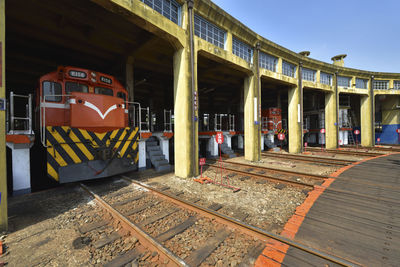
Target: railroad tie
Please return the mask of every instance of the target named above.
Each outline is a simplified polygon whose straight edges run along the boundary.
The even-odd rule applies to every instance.
[[[242,180],[242,182],[248,180],[249,178],[249,176],[243,176],[239,178],[241,182]]]
[[[164,187],[160,188],[160,191],[165,191],[170,189],[170,187],[168,186],[162,186]]]
[[[165,211],[150,217],[146,219],[139,223],[140,227],[141,225],[142,227],[152,223],[170,215],[171,214],[176,212],[180,209],[175,208],[174,209]]]
[[[259,243],[249,248],[248,253],[241,262],[238,267],[244,267],[253,265],[254,263],[265,248],[265,244]]]
[[[223,206],[217,203],[214,203],[207,208],[210,209],[214,211],[217,211],[223,207]]]
[[[112,205],[115,207],[120,206],[121,206],[126,204],[140,199],[144,197],[144,194],[139,195],[135,196],[134,196],[124,200],[118,202]]]
[[[221,243],[229,236],[230,232],[225,230],[224,230],[217,232],[216,236],[211,238],[207,240],[206,244],[202,247],[194,251],[188,256],[188,260],[186,262],[189,266],[196,267],[200,265],[219,245]]]
[[[139,257],[140,256],[140,252],[138,250],[134,249],[133,249],[115,258],[109,262],[102,266],[107,267],[120,267],[125,265],[133,261]]]
[[[134,214],[142,211],[146,209],[154,206],[160,203],[160,201],[156,201],[148,203],[147,203],[143,205],[129,211],[123,214],[126,216],[130,216]]]
[[[105,237],[99,240],[94,243],[94,247],[97,249],[101,248],[108,244],[113,242],[121,237],[119,233],[115,232],[114,232],[108,236]]]
[[[96,229],[104,226],[108,224],[106,221],[98,221],[100,222],[96,222],[89,224],[87,224],[81,227],[78,227],[79,232],[82,234],[84,234],[88,232],[92,231]]]
[[[174,227],[167,230],[166,232],[162,233],[155,238],[160,242],[163,242],[168,240],[176,235],[180,234],[181,233],[194,224],[197,220],[198,219],[194,216],[192,216],[187,219],[187,220],[180,224]]]

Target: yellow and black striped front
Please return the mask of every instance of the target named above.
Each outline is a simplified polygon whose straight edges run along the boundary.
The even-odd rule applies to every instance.
[[[277,134],[281,133],[286,134],[287,132],[287,130],[285,129],[278,129],[277,132]]]
[[[122,159],[126,161],[129,160],[131,164],[136,164],[138,160],[138,145],[139,135],[138,128],[134,128],[128,127],[108,132],[100,133],[93,132],[77,128],[72,128],[68,126],[47,126],[46,131],[47,159],[47,172],[50,177],[60,182],[60,169],[65,169],[70,166],[76,165],[74,169],[81,171],[76,176],[82,176],[82,169],[85,173],[84,177],[77,180],[93,179],[97,176],[104,177],[99,175],[103,168],[99,168],[99,162],[105,161],[101,166],[108,167],[112,161],[117,161]],[[98,151],[102,149],[107,149],[113,154],[112,158],[106,160],[98,158]],[[128,165],[126,171],[133,169]],[[124,170],[117,170],[122,174]],[[123,165],[118,165],[120,169]],[[79,170],[76,166],[80,166]]]

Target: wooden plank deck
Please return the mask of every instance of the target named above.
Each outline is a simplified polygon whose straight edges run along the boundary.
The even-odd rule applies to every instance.
[[[400,260],[400,153],[370,160],[354,166],[340,174],[336,180],[331,184],[329,188],[341,190],[345,190],[346,193],[336,192],[327,190],[318,198],[306,216],[295,237],[295,241],[303,243],[311,247],[364,266],[399,266]],[[290,247],[282,263],[283,266],[292,266],[294,258],[298,258],[299,253]],[[357,192],[353,194],[347,192]]]

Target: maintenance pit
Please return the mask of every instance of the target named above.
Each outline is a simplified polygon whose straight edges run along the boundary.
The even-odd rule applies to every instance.
[[[167,140],[165,155],[173,164],[173,131],[172,127],[174,94],[173,89],[173,61],[174,49],[171,41],[167,41],[148,31],[142,28],[138,19],[114,13],[93,2],[72,0],[72,1],[18,1],[6,1],[6,62],[6,74],[7,78],[6,91],[7,96],[12,92],[22,95],[33,94],[33,109],[36,105],[34,92],[38,86],[38,80],[42,75],[57,70],[57,66],[71,66],[89,69],[112,75],[125,86],[131,96],[129,100],[139,102],[143,110],[143,121],[148,124],[143,126],[143,130],[150,132],[159,132],[159,140],[163,139]],[[57,184],[46,177],[45,162],[46,152],[40,145],[40,135],[36,132],[35,141],[30,151],[30,165],[31,187],[34,191],[54,186]],[[9,192],[13,192],[11,152],[7,148],[8,180]],[[16,104],[15,111],[20,112],[25,112],[25,103]],[[38,123],[38,118],[33,118],[33,129]],[[152,167],[151,163],[145,162],[144,167]],[[167,139],[163,137],[164,131],[168,131]],[[157,140],[157,144],[162,142]]]
[[[216,132],[223,132],[224,138],[224,142],[221,146],[222,153],[229,157],[236,157],[234,151],[243,151],[244,147],[244,80],[247,75],[245,72],[231,67],[227,63],[212,57],[204,52],[199,52],[197,66],[199,110],[199,153],[200,157],[217,157],[219,154],[218,145],[215,140]]]

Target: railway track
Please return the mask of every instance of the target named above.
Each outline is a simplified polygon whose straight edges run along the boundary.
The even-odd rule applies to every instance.
[[[378,187],[390,189],[398,189],[398,186],[391,186],[373,183],[374,182],[359,180],[355,180],[350,177],[339,177],[341,178],[334,177],[287,170],[283,170],[261,166],[236,162],[232,162],[228,160],[223,160],[224,168],[229,171],[241,175],[241,177],[235,177],[239,179],[243,177],[247,177],[251,176],[257,179],[265,179],[270,181],[274,183],[281,183],[290,185],[302,188],[313,189],[316,185],[320,185],[324,180],[331,178],[338,179],[342,181],[346,181],[357,184],[361,184],[370,186],[379,188]],[[336,190],[331,188],[326,188],[324,191],[334,193],[342,193],[360,195],[353,192],[340,190]],[[241,168],[247,168],[244,170],[236,169],[227,167],[225,164],[237,166]],[[380,198],[376,200],[383,201],[392,202],[391,198]],[[214,168],[220,168],[220,166],[213,164],[207,164],[207,165]],[[264,171],[279,174],[279,176],[272,176]],[[302,180],[309,178],[308,182],[298,181],[299,179]],[[226,177],[233,178],[229,173]],[[369,196],[361,195],[367,198],[372,198]],[[263,174],[259,174],[261,173],[256,171],[263,171]]]
[[[322,152],[331,153],[348,155],[351,155],[363,157],[372,157],[376,156],[385,155],[385,153],[372,152],[354,151],[338,149],[326,149]],[[307,149],[308,151],[317,152],[321,152],[321,150],[320,148],[308,147]]]
[[[392,145],[389,147],[376,146],[372,147],[359,147],[361,149],[371,150],[375,151],[379,151],[396,152],[400,152],[400,147],[398,146]],[[358,148],[355,146],[346,146],[343,148],[349,148],[354,149]]]
[[[336,159],[332,159],[324,157],[320,157],[299,155],[283,154],[271,152],[264,152],[263,151],[262,156],[266,157],[275,158],[280,158],[292,160],[305,162],[316,163],[322,165],[345,166],[348,165],[358,161],[354,160]]]
[[[344,266],[357,266],[357,264],[337,257],[247,224],[239,219],[229,217],[218,212],[218,207],[214,206],[204,207],[196,204],[196,200],[188,201],[180,197],[180,193],[170,194],[167,188],[157,189],[133,180],[128,177],[124,177],[124,182],[133,184],[131,186],[117,188],[115,183],[104,190],[104,184],[97,185],[87,184],[82,186],[94,199],[104,212],[108,214],[109,221],[100,220],[80,228],[82,235],[89,235],[93,232],[102,232],[104,236],[96,241],[97,246],[106,246],[116,242],[130,244],[128,240],[136,240],[129,251],[117,252],[118,256],[103,265],[108,266],[123,266],[128,263],[136,260],[149,261],[162,266],[193,266],[222,264],[218,258],[228,258],[230,262],[224,261],[223,265],[235,264],[239,266],[251,266],[254,261],[271,241],[278,242],[302,253],[307,253],[309,263],[314,262]],[[124,231],[112,231],[113,227],[117,229],[123,227]],[[105,227],[110,231],[99,230]],[[269,246],[269,251],[275,249]]]
[[[328,176],[285,170],[278,169],[261,166],[250,164],[228,161],[230,160],[224,160],[223,162],[225,170],[242,175],[246,176],[250,176],[261,179],[265,179],[269,180],[273,182],[283,183],[295,186],[305,187],[312,188],[317,184],[325,179],[329,178]],[[211,164],[211,161],[208,161],[207,165],[213,168],[221,168],[217,165],[215,163]],[[235,166],[236,168],[229,167],[229,165]]]

